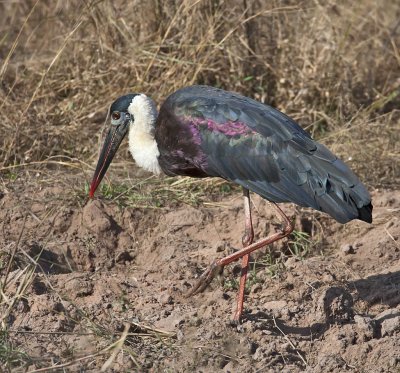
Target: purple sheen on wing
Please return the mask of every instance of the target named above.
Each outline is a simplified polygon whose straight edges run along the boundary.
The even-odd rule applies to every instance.
[[[246,123],[229,121],[225,123],[219,123],[210,119],[196,118],[188,116],[180,117],[180,122],[185,124],[185,125],[189,130],[192,137],[193,145],[201,145],[202,140],[201,131],[206,130],[210,132],[223,134],[228,137],[246,136],[258,133],[247,126]],[[176,156],[182,159],[187,159],[190,163],[203,170],[207,168],[207,156],[200,150],[193,158],[193,156],[188,159],[184,151],[179,149],[173,150],[172,155]]]
[[[214,121],[210,119],[198,118],[187,116],[181,117],[181,122],[185,124],[188,128],[192,136],[194,144],[199,145],[201,144],[201,136],[200,131],[205,129],[211,132],[220,133],[228,137],[243,136],[249,135],[257,133],[251,129],[248,125],[242,122],[237,122],[229,121],[225,123],[219,123]]]

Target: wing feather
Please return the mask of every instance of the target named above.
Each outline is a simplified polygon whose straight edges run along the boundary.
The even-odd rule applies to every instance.
[[[273,202],[291,202],[326,212],[340,222],[344,222],[372,212],[369,193],[350,169],[323,145],[318,143],[293,120],[276,109],[237,94],[208,87],[194,86],[177,91],[172,97],[170,104],[177,120],[186,125],[194,136],[200,137],[199,151],[206,159],[203,172],[211,176],[218,176],[233,181]]]

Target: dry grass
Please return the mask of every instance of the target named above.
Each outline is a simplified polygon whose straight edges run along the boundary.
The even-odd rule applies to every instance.
[[[90,178],[108,105],[117,97],[128,92],[144,92],[160,103],[173,90],[191,84],[208,84],[239,92],[276,106],[297,120],[315,136],[326,143],[347,160],[369,186],[397,186],[400,181],[400,114],[400,4],[392,0],[330,1],[308,0],[266,1],[238,0],[233,2],[213,0],[131,1],[32,1],[0,1],[0,181],[0,195],[19,177],[27,177],[27,183],[61,183],[72,197],[83,197],[86,183]],[[166,198],[194,204],[212,199],[213,192],[226,191],[220,181],[206,182],[201,189],[199,181],[184,181],[146,179],[147,175],[138,181],[129,175],[133,166],[126,151],[120,153],[110,171],[116,178],[115,185],[104,183],[103,192],[108,198],[133,206],[158,207],[164,204]],[[6,278],[15,257],[1,255],[0,269],[8,273],[2,277],[0,304],[2,312],[2,330],[0,334],[0,361],[8,371],[31,360],[10,342],[7,320],[38,271],[36,259],[25,256],[26,263],[16,273],[19,278]],[[127,329],[123,334],[116,336],[106,332],[100,336],[103,348],[92,355],[63,359],[64,367],[103,354],[107,367],[122,347],[134,358],[133,349],[126,348]],[[59,178],[60,168],[68,176],[63,180]],[[44,367],[51,365],[49,360],[38,365]],[[5,247],[3,251],[13,253],[12,249]],[[16,291],[8,290],[13,282]],[[84,316],[82,324],[91,320]],[[40,180],[33,179],[38,172]]]
[[[2,2],[0,6],[3,16],[0,27],[0,77],[2,83],[0,89],[0,135],[4,142],[0,150],[0,163],[5,166],[45,160],[54,155],[73,157],[92,164],[98,150],[96,137],[110,102],[118,96],[129,91],[145,92],[160,102],[175,89],[189,84],[202,83],[237,91],[275,105],[294,117],[317,137],[330,136],[329,144],[339,144],[338,153],[353,157],[354,168],[360,170],[370,184],[393,184],[400,173],[393,159],[399,155],[398,140],[399,116],[396,108],[400,102],[399,88],[400,64],[400,6],[389,0],[379,2],[364,0],[357,4],[288,1],[261,2],[244,0],[235,2],[203,1],[162,2],[155,0],[147,2],[115,2],[103,1],[81,2]],[[363,165],[372,156],[388,170],[366,171]]]

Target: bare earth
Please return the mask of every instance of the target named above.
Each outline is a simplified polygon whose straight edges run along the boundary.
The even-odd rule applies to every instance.
[[[296,219],[296,229],[310,234],[309,241],[299,241],[301,254],[291,255],[287,241],[254,253],[243,323],[239,328],[228,325],[235,306],[238,265],[228,266],[224,272],[224,285],[216,279],[204,293],[190,298],[184,296],[199,275],[214,259],[228,254],[239,248],[244,223],[241,194],[234,194],[209,207],[182,206],[159,209],[120,208],[115,202],[104,200],[100,192],[94,200],[62,201],[63,188],[54,186],[27,187],[17,180],[0,195],[1,260],[5,264],[18,243],[18,249],[8,275],[5,295],[16,300],[6,320],[14,350],[20,351],[30,371],[64,363],[67,371],[98,372],[103,365],[107,371],[190,372],[400,372],[400,191],[378,190],[373,191],[374,221],[372,225],[357,221],[342,226],[326,216],[285,204],[284,211]],[[256,238],[275,231],[279,225],[268,203],[253,195]],[[119,340],[124,344],[112,345]]]

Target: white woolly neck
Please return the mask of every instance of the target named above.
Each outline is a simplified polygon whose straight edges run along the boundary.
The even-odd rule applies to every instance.
[[[141,94],[134,97],[128,108],[128,111],[132,117],[129,132],[129,149],[137,165],[148,171],[152,172],[156,174],[160,174],[161,170],[158,160],[159,152],[154,136],[154,132],[155,124],[158,114],[154,101],[150,98],[143,94]]]

